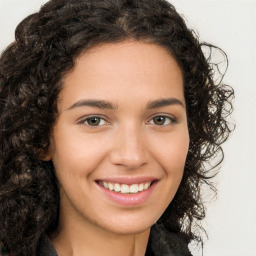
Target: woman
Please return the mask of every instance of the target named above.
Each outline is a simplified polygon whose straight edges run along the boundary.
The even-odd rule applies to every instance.
[[[204,206],[201,201],[201,185],[209,184],[210,172],[203,166],[219,153],[221,161],[223,157],[221,145],[227,138],[230,132],[226,118],[231,110],[230,102],[233,92],[231,88],[221,83],[214,84],[212,65],[207,61],[201,50],[201,45],[171,4],[162,0],[144,0],[140,1],[118,0],[83,1],[79,0],[52,0],[43,6],[39,12],[31,15],[21,22],[16,29],[16,41],[3,52],[0,61],[1,101],[1,116],[0,199],[0,239],[3,243],[5,253],[15,255],[191,255],[187,245],[194,240],[200,241],[200,236],[191,228],[195,221],[204,219]]]

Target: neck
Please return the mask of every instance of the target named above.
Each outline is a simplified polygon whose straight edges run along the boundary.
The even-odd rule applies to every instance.
[[[63,220],[63,218],[60,218],[59,226],[51,235],[50,233],[50,238],[59,256],[80,256],[85,255],[96,256],[100,255],[109,256],[117,255],[115,256],[144,256],[149,238],[150,228],[140,233],[136,234],[119,234],[113,233],[99,227],[91,223],[80,223],[76,220],[75,222],[70,221],[68,222]]]

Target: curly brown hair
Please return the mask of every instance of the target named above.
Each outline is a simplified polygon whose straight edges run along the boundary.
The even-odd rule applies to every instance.
[[[203,183],[211,186],[210,181],[212,168],[206,170],[205,165],[219,153],[221,157],[214,164],[215,168],[223,159],[222,144],[231,132],[227,119],[232,109],[231,99],[233,95],[233,89],[221,82],[214,81],[214,69],[208,58],[202,53],[202,45],[212,49],[212,45],[200,43],[193,30],[188,29],[184,21],[171,4],[164,0],[52,0],[41,7],[40,11],[25,18],[16,28],[15,40],[2,54],[0,60],[0,135],[1,143],[0,166],[0,238],[10,255],[35,255],[38,242],[42,234],[53,230],[58,226],[59,194],[58,184],[52,161],[42,161],[49,148],[51,131],[57,116],[57,97],[62,88],[62,77],[73,68],[76,58],[87,49],[100,43],[111,42],[118,42],[129,39],[151,42],[164,47],[175,57],[183,73],[184,83],[184,92],[186,101],[190,142],[183,178],[175,197],[158,222],[164,225],[168,231],[184,235],[188,241],[201,238],[192,229],[192,222],[205,218],[205,207],[201,199],[202,194],[201,189]]]

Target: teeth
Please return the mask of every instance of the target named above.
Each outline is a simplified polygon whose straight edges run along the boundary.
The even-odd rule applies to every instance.
[[[125,184],[122,184],[121,187],[121,193],[129,193],[130,191],[129,186]]]
[[[130,193],[137,193],[139,189],[139,188],[138,184],[134,184],[130,186]]]
[[[114,186],[115,193],[116,192],[120,192],[121,190],[120,184],[117,184],[117,182]]]
[[[125,184],[113,183],[108,183],[104,181],[105,182],[100,182],[100,185],[107,189],[111,191],[113,191],[125,194],[132,193],[134,194],[140,192],[144,190],[146,190],[150,187],[151,183],[152,182],[147,182],[138,184],[134,184],[130,185]]]
[[[148,189],[150,185],[150,183],[147,183],[143,184],[143,186],[144,190]]]
[[[112,191],[114,190],[114,185],[112,183],[108,183],[108,189]]]
[[[104,182],[103,181],[103,186],[106,188],[108,188],[108,183]]]
[[[141,191],[143,191],[144,187],[143,183],[142,183],[140,184],[139,185],[138,190]]]

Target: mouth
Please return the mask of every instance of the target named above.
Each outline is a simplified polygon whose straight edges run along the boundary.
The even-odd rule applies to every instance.
[[[139,177],[135,178],[131,177],[119,177],[117,178],[113,178],[98,180],[95,181],[102,194],[101,195],[111,201],[121,206],[128,207],[134,207],[145,204],[155,189],[159,180],[151,177]]]
[[[108,190],[123,194],[136,194],[143,191],[148,190],[153,183],[155,181],[150,181],[137,184],[126,184],[116,183],[104,181],[98,181],[98,184]]]

